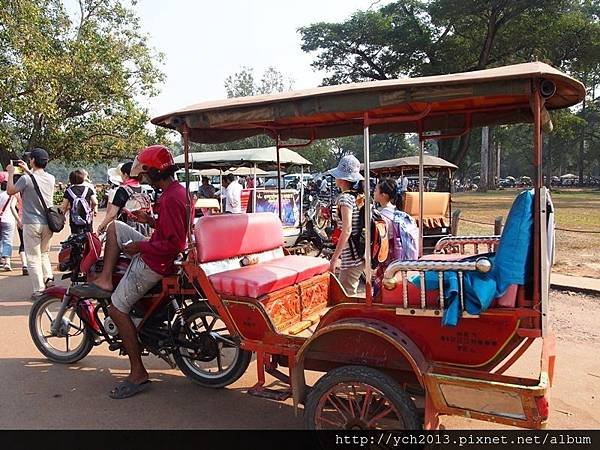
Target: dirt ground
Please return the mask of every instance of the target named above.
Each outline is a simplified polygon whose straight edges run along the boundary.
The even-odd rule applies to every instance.
[[[461,210],[461,219],[459,230],[459,235],[492,234],[494,219],[500,216],[505,221],[512,203],[519,191],[515,189],[483,193],[458,193],[453,196],[452,208]],[[570,275],[600,278],[600,233],[583,233],[556,230],[556,259],[553,271],[564,274]],[[567,189],[551,193],[555,208],[556,227],[566,229],[600,231],[600,190],[585,190]],[[468,221],[484,222],[491,225],[474,224]]]
[[[154,384],[148,392],[130,399],[119,401],[108,399],[107,392],[127,373],[128,365],[126,358],[117,356],[104,346],[94,348],[88,356],[77,364],[67,365],[54,364],[43,358],[32,343],[28,329],[30,282],[16,271],[0,274],[0,377],[4,382],[0,400],[0,428],[9,429],[298,429],[303,427],[302,408],[296,417],[290,400],[280,403],[250,396],[245,393],[256,381],[256,365],[252,363],[244,376],[230,387],[219,390],[204,389],[191,383],[177,370],[173,370],[156,357],[144,358]],[[551,305],[551,323],[558,336],[555,381],[551,395],[549,429],[585,429],[600,428],[600,360],[597,356],[600,343],[600,297],[553,291]],[[539,347],[534,345],[511,370],[511,374],[535,377],[539,364]],[[443,417],[442,424],[448,429],[483,429],[504,428],[498,425],[454,417]],[[313,372],[307,377],[309,382],[317,381],[319,374]],[[53,262],[60,237],[54,240]]]

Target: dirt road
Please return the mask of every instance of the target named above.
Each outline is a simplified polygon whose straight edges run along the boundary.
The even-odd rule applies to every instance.
[[[118,401],[108,398],[107,393],[128,370],[127,360],[112,353],[104,346],[94,348],[88,357],[75,365],[59,365],[48,362],[38,353],[29,336],[27,318],[31,305],[29,301],[30,287],[29,279],[20,275],[20,271],[0,274],[0,378],[3,383],[0,396],[0,425],[7,429],[129,429],[148,428],[171,429],[286,429],[302,427],[302,411],[295,417],[291,402],[279,403],[249,396],[244,392],[255,383],[255,362],[239,381],[227,389],[213,390],[198,387],[157,358],[147,356],[146,360],[153,382],[152,390],[132,398]],[[552,393],[550,428],[600,428],[600,359],[597,352],[600,347],[600,297],[553,292],[552,321],[558,335],[558,354],[555,383]],[[442,421],[447,428],[492,428],[496,425],[456,418],[446,418]],[[537,361],[531,348],[528,357],[518,365],[519,372],[534,372]]]

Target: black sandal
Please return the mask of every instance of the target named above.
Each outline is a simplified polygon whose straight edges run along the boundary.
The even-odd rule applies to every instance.
[[[140,393],[146,390],[149,386],[151,382],[149,379],[139,384],[135,384],[128,380],[125,380],[120,383],[109,393],[109,397],[113,399],[123,399],[131,397]]]

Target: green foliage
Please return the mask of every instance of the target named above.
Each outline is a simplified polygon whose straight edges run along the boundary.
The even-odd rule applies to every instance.
[[[287,79],[276,69],[272,67],[267,68],[261,78],[260,82],[256,81],[253,69],[248,67],[243,67],[237,72],[227,77],[225,81],[225,87],[228,97],[233,97],[270,94],[292,89],[294,83],[293,79]],[[362,137],[353,136],[334,139],[318,140],[305,147],[299,149],[303,156],[313,163],[313,170],[319,172],[324,171],[336,165],[341,157],[347,154],[353,154],[362,160],[363,156],[363,142]],[[391,135],[385,134],[372,136],[371,141],[371,153],[373,160],[380,160],[398,157],[416,153],[416,148],[406,140],[403,135]],[[209,144],[191,144],[191,151],[229,150],[247,148],[258,148],[276,145],[270,136],[260,135],[229,143],[213,145]],[[175,148],[180,147],[177,143]]]
[[[23,149],[39,146],[47,148],[53,159],[88,161],[108,159],[134,154],[147,143],[156,141],[169,142],[165,132],[150,133],[146,128],[148,121],[147,111],[138,105],[137,98],[151,96],[157,93],[156,86],[164,77],[155,64],[163,58],[147,45],[147,37],[140,32],[139,19],[124,0],[79,0],[79,13],[69,16],[61,0],[0,0],[0,109],[0,154],[4,161],[9,154],[21,154]]]
[[[521,0],[517,1],[461,0],[399,0],[368,11],[358,11],[342,23],[317,23],[300,28],[303,50],[315,54],[313,67],[328,72],[322,83],[328,84],[451,73],[537,60],[545,61],[573,75],[587,85],[593,101],[595,87],[600,81],[600,4],[592,0]],[[548,140],[558,158],[557,164],[569,164],[577,159],[580,167],[598,165],[596,103],[581,111],[568,111],[555,115],[555,134]],[[479,159],[479,131],[475,130],[464,138],[439,142],[439,155],[460,165],[471,166]],[[530,134],[526,146],[523,140],[527,125],[504,128],[497,136],[503,140],[507,164],[512,165],[525,154],[523,148],[531,148]],[[588,162],[587,166],[577,153],[579,146],[574,140],[587,139],[583,156]]]

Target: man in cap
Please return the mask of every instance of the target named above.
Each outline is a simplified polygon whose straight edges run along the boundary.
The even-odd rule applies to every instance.
[[[35,178],[47,207],[52,207],[55,182],[55,177],[45,171],[49,158],[48,153],[43,148],[35,148],[24,156],[29,160],[30,169],[24,161],[19,161],[19,165],[26,173],[14,184],[15,167],[11,164],[6,167],[8,174],[7,192],[11,195],[21,193],[23,208],[23,215],[22,219],[25,251],[27,258],[29,275],[33,288],[32,300],[35,300],[40,297],[46,286],[54,281],[49,255],[50,243],[53,233],[49,229],[44,207],[35,188],[31,177]]]

